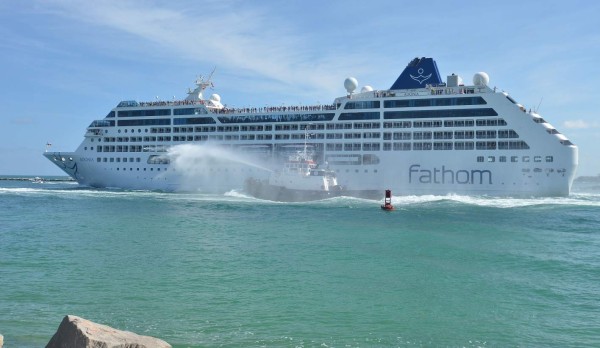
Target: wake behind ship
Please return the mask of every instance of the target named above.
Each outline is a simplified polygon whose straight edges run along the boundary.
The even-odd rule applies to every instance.
[[[464,85],[460,77],[451,73],[443,83],[433,58],[414,58],[389,89],[376,90],[367,85],[357,92],[358,82],[352,77],[344,82],[347,93],[329,105],[261,107],[236,109],[223,107],[219,94],[212,94],[207,100],[202,96],[212,79],[198,79],[196,88],[184,100],[157,102],[122,101],[102,119],[93,121],[87,129],[82,144],[73,152],[44,152],[45,156],[81,184],[94,187],[179,191],[223,192],[242,188],[248,178],[268,178],[271,171],[281,166],[289,155],[307,147],[316,160],[334,171],[343,191],[357,195],[390,189],[400,195],[415,194],[443,194],[559,196],[569,195],[578,162],[578,149],[570,140],[533,110],[527,110],[506,93],[489,87],[489,79],[486,73],[474,73],[473,85]]]

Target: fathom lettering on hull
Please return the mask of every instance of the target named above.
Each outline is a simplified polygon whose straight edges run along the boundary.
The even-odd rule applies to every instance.
[[[459,184],[482,185],[493,185],[491,170],[480,170],[474,169],[470,170],[462,169],[457,170],[447,169],[443,164],[441,168],[423,169],[420,164],[414,164],[409,167],[409,183],[436,184]]]

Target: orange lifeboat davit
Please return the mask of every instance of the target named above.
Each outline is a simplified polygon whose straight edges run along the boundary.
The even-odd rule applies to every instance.
[[[391,203],[391,190],[386,190],[385,192],[385,196],[384,203],[385,204],[381,205],[381,209],[383,210],[390,211],[395,209]]]

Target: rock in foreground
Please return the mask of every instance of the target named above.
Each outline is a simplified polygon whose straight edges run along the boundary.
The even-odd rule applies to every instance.
[[[130,332],[117,330],[108,326],[95,323],[79,317],[71,315],[67,315],[62,321],[57,331],[46,346],[46,348],[156,348],[171,348],[171,345],[162,340],[148,336],[143,336]]]

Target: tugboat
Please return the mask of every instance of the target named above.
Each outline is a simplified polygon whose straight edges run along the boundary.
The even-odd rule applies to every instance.
[[[338,184],[336,175],[334,171],[328,168],[319,168],[318,164],[314,161],[312,155],[308,154],[306,140],[309,137],[307,128],[305,138],[304,149],[289,156],[282,170],[272,172],[268,180],[262,180],[250,178],[245,181],[245,191],[249,194],[257,198],[275,201],[286,202],[297,202],[318,200],[338,196],[342,194],[342,187]]]
[[[385,196],[384,203],[385,204],[381,205],[381,209],[387,211],[391,211],[395,209],[391,203],[391,190],[386,190],[385,192]]]
[[[317,200],[338,196],[343,192],[342,188],[338,184],[336,175],[334,171],[327,168],[320,168],[307,153],[305,148],[304,152],[298,151],[297,153],[290,155],[282,170],[274,171],[270,176],[268,180],[262,180],[251,178],[247,179],[245,183],[245,191],[249,194],[257,198],[275,201],[286,202],[297,202]]]

